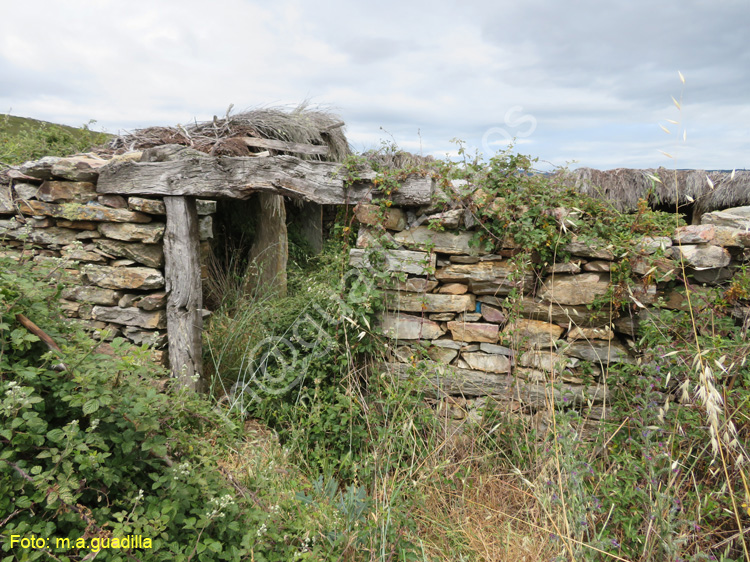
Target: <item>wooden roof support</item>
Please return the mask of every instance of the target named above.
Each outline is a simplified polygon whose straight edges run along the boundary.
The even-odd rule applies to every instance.
[[[97,188],[97,193],[148,196],[185,196],[207,198],[229,198],[246,199],[254,192],[267,192],[329,205],[353,204],[371,200],[375,194],[371,181],[375,176],[374,172],[362,173],[363,180],[345,189],[341,164],[321,161],[308,161],[286,155],[263,158],[239,157],[214,157],[201,155],[182,146],[185,157],[176,154],[173,144],[155,149],[148,162],[115,162],[101,168]],[[405,180],[400,188],[391,195],[394,205],[428,205],[431,201],[433,179],[429,177],[411,176]],[[169,153],[168,161],[160,161],[158,151]]]
[[[167,196],[164,200],[167,216],[164,238],[165,272],[167,296],[167,324],[169,357],[172,376],[180,380],[182,385],[195,390],[200,390],[200,378],[202,370],[202,290],[200,274],[198,217],[194,198]]]

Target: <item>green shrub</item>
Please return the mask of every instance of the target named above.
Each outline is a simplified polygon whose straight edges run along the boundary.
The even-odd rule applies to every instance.
[[[338,494],[323,494],[298,474],[268,434],[263,445],[245,443],[244,420],[223,414],[203,397],[175,388],[161,378],[165,373],[150,363],[148,351],[114,339],[111,345],[112,356],[99,354],[93,341],[50,306],[59,292],[26,265],[0,258],[0,514],[3,561],[48,559],[51,554],[59,560],[84,560],[107,539],[139,536],[152,542],[150,548],[108,548],[105,555],[108,560],[226,560],[284,561],[295,559],[338,559],[371,536],[367,516],[368,503],[360,490],[351,487]],[[31,319],[63,349],[53,352],[17,322],[19,313]],[[50,549],[23,549],[11,540],[33,536],[50,539]],[[70,545],[62,543],[58,549],[56,539],[71,539]],[[62,363],[68,368],[60,372],[53,367]]]
[[[77,129],[70,127],[5,115],[0,117],[0,165],[14,165],[48,156],[66,156],[79,152],[85,152],[93,146],[105,143],[109,135],[92,131],[88,128],[94,121]]]

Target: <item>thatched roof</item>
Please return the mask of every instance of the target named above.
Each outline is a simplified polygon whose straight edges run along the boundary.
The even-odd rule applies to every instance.
[[[329,148],[327,156],[307,156],[311,158],[340,161],[351,151],[343,131],[344,123],[338,116],[321,110],[311,109],[304,104],[290,111],[277,108],[256,109],[232,115],[231,106],[223,118],[214,117],[212,121],[196,123],[188,126],[162,127],[149,127],[116,137],[108,144],[108,148],[116,154],[170,144],[183,145],[212,155],[247,156],[265,149],[249,146],[243,139],[250,138],[265,139],[310,145],[316,145]],[[275,149],[274,153],[284,152]]]
[[[572,182],[578,191],[610,201],[619,211],[630,212],[637,210],[638,199],[644,199],[653,207],[661,205],[676,206],[685,206],[693,204],[694,213],[698,216],[710,211],[750,204],[750,171],[720,172],[708,172],[700,170],[669,170],[664,168],[639,170],[622,168],[606,171],[602,171],[589,168],[581,168],[571,172],[566,172],[565,179]]]

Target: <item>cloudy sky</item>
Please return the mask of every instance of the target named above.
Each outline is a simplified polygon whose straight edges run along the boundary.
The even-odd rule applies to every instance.
[[[347,135],[356,151],[378,147],[382,141],[396,141],[403,149],[443,157],[456,151],[452,139],[463,139],[468,149],[490,155],[515,138],[516,151],[539,157],[546,167],[567,164],[600,168],[660,166],[717,169],[750,168],[750,0],[632,0],[625,2],[582,0],[382,1],[369,3],[339,0],[298,1],[212,0],[26,0],[5,3],[0,21],[0,111],[77,126],[95,118],[98,127],[111,132],[205,120],[224,114],[231,103],[238,110],[272,106],[293,106],[305,100],[339,114],[347,122]]]

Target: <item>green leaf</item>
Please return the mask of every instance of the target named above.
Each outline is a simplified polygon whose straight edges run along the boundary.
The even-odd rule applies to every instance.
[[[100,405],[98,399],[94,398],[87,401],[83,406],[83,412],[85,415],[89,415],[95,412],[99,409]]]
[[[21,509],[25,509],[29,508],[32,504],[32,503],[31,499],[27,496],[21,496],[15,500],[16,507],[17,507]]]
[[[63,440],[64,436],[63,430],[59,428],[54,428],[56,429],[50,430],[47,434],[47,439],[55,443],[59,443]]]

